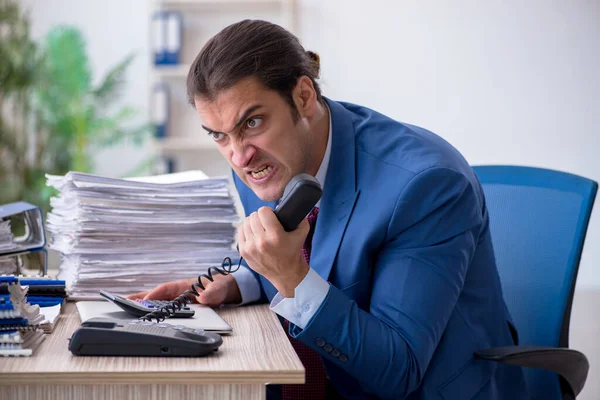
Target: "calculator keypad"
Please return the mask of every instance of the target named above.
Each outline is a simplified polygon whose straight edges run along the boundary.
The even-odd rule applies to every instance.
[[[144,306],[150,308],[161,308],[165,306],[169,305],[173,302],[169,301],[159,300],[146,300],[136,299],[135,301]],[[186,310],[190,308],[186,306],[182,308],[182,309]]]

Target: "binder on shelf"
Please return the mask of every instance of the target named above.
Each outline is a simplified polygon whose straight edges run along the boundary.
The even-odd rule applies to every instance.
[[[154,56],[154,65],[161,65],[166,63],[166,26],[164,22],[165,16],[165,11],[158,11],[153,14],[152,19],[152,44]]]
[[[177,162],[175,158],[166,156],[159,156],[156,160],[152,174],[156,175],[160,175],[171,174],[177,172]]]
[[[168,134],[169,108],[169,86],[164,82],[159,82],[154,85],[152,93],[152,120],[155,130],[155,137],[160,139],[165,138]]]
[[[178,65],[180,61],[182,43],[183,29],[183,18],[181,12],[177,11],[160,10],[154,13],[152,17],[152,22],[154,61],[155,65]]]
[[[43,248],[46,244],[42,213],[40,208],[31,204],[24,202],[16,202],[3,205],[0,205],[0,255],[19,253],[30,251]]]
[[[167,168],[167,173],[169,173],[169,174],[177,172],[176,165],[176,160],[170,157],[166,157],[165,160]]]
[[[175,11],[170,11],[166,13],[166,58],[165,63],[169,65],[176,65],[180,63],[181,47],[182,47],[183,21],[181,12]]]

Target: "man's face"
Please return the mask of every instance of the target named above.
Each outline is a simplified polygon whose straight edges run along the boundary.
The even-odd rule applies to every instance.
[[[195,103],[205,129],[216,143],[219,150],[243,182],[263,201],[274,201],[280,199],[287,184],[295,175],[306,171],[311,143],[309,124],[303,117],[294,122],[289,104],[277,92],[267,89],[256,79],[248,78],[223,91],[212,102],[197,97]]]

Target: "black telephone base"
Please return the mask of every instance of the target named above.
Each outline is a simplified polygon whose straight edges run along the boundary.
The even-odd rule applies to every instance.
[[[173,356],[178,357],[203,356],[213,353],[222,345],[222,338],[218,334],[171,324],[137,320],[125,322],[108,318],[93,318],[83,323],[70,338],[69,349],[74,355],[106,356]]]

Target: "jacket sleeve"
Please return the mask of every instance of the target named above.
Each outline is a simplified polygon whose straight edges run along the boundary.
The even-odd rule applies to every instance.
[[[404,398],[419,387],[434,352],[449,320],[463,286],[468,267],[475,251],[482,220],[479,201],[470,182],[463,174],[447,168],[436,167],[423,171],[411,179],[398,198],[391,218],[386,230],[386,241],[375,256],[369,311],[359,309],[356,303],[332,285],[325,300],[305,329],[293,326],[290,333],[318,352],[322,357],[338,366],[356,379],[364,390],[381,398]]]

